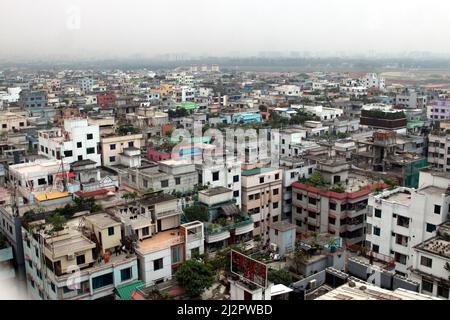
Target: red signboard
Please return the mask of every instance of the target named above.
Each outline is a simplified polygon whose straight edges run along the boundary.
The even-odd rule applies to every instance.
[[[239,252],[232,250],[231,253],[231,272],[263,288],[267,288],[267,267],[266,265]]]

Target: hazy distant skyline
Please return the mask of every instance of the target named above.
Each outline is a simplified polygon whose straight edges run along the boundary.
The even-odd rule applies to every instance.
[[[411,51],[450,54],[450,20],[450,2],[442,0],[381,0],[375,1],[353,0],[279,0],[275,1],[243,0],[92,0],[0,0],[0,58],[37,58],[57,56],[109,58],[119,58],[137,55],[146,58],[173,53],[183,53],[187,56],[236,56],[257,55],[263,52],[277,52],[292,56],[305,52],[331,54],[364,54],[379,53],[396,54]]]

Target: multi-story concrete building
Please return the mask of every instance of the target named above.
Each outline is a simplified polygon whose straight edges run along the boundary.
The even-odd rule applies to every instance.
[[[198,184],[206,186],[215,187],[223,187],[228,188],[232,190],[232,195],[235,200],[236,205],[240,208],[241,206],[241,162],[233,160],[229,160],[222,163],[213,164],[206,163],[196,164],[196,169],[198,173]]]
[[[179,198],[160,192],[149,193],[141,199],[114,208],[114,215],[122,221],[124,228],[124,234],[137,242],[136,251],[139,262],[139,278],[147,285],[153,285],[165,281],[170,280],[176,271],[177,266],[184,261],[189,260],[194,256],[204,253],[204,240],[203,222],[195,221],[184,224],[180,224],[182,212],[180,208]]]
[[[208,221],[205,225],[205,251],[212,253],[219,249],[224,248],[232,244],[244,244],[248,250],[253,247],[253,234],[254,226],[252,218],[246,213],[242,213],[236,204],[233,196],[233,192],[231,189],[219,186],[210,188],[206,190],[199,191],[199,204],[207,207],[208,213]]]
[[[71,219],[64,225],[62,230],[52,231],[54,227],[48,220],[38,220],[28,224],[22,228],[28,293],[32,299],[55,300],[90,300],[110,297],[114,297],[115,290],[118,286],[135,281],[138,277],[137,260],[136,256],[133,252],[133,248],[129,246],[122,250],[121,224],[108,214],[101,213],[96,215],[81,216]],[[44,230],[32,227],[37,223],[44,223]]]
[[[421,293],[427,294],[441,298],[450,299],[449,293],[450,281],[450,222],[446,222],[438,226],[437,235],[413,247],[411,254],[412,266],[410,269],[410,278],[415,281],[419,282]]]
[[[420,94],[416,91],[412,89],[405,89],[404,92],[396,95],[396,105],[409,109],[422,109],[426,107],[427,103],[428,100],[426,95],[422,95]]]
[[[31,116],[39,116],[43,118],[51,118],[54,112],[53,108],[47,108],[48,99],[47,92],[43,90],[38,90],[34,91],[28,90],[24,90],[20,92],[19,106],[20,106],[22,110],[26,110]]]
[[[137,168],[127,170],[120,175],[123,175],[122,182],[125,182],[136,188],[145,190],[149,189],[158,190],[163,190],[168,193],[175,192],[186,193],[191,192],[198,183],[198,173],[195,168],[195,164],[188,160],[177,160],[172,159],[161,161],[155,165],[148,165]]]
[[[428,106],[427,109],[427,115],[429,119],[436,120],[450,120],[450,100],[439,100],[434,103]]]
[[[140,153],[141,143],[143,138],[143,134],[131,134],[122,136],[116,135],[105,136],[100,139],[100,147],[102,158],[102,162],[104,166],[116,165],[122,163],[121,159],[124,155],[124,150],[131,148],[136,148]],[[137,162],[133,167],[140,167],[140,160],[138,164]]]
[[[274,222],[281,221],[281,215],[282,199],[281,195],[282,189],[282,170],[274,168],[257,168],[249,170],[245,170],[241,172],[242,179],[241,183],[242,193],[242,211],[248,213],[254,221],[254,236],[260,235],[263,239],[268,239],[269,225]]]
[[[83,78],[78,81],[78,85],[79,85],[81,91],[86,92],[91,92],[93,88],[93,87],[96,83],[96,80],[92,78]]]
[[[380,90],[384,90],[385,88],[385,82],[384,78],[380,77],[375,73],[368,73],[363,77],[359,79],[362,85],[366,87],[367,88],[375,88]]]
[[[282,188],[282,219],[291,222],[292,220],[292,184],[300,179],[308,178],[312,175],[314,170],[316,167],[316,162],[302,157],[295,157],[284,157],[280,158],[280,168],[283,169]]]
[[[298,233],[313,232],[322,233],[326,232],[340,236],[349,245],[362,245],[365,239],[365,217],[367,209],[369,194],[377,189],[387,187],[384,183],[371,179],[367,176],[350,169],[350,164],[341,160],[329,160],[327,161],[319,161],[316,169],[322,181],[312,181],[308,179],[292,184],[292,217]]]
[[[436,235],[436,227],[448,219],[450,199],[447,189],[450,183],[450,174],[424,170],[420,172],[419,190],[402,187],[372,195],[369,200],[369,213],[367,217],[367,229],[366,244],[372,251],[395,258],[396,264],[395,268],[396,272],[402,275],[407,275],[413,263],[412,257],[413,247]]]
[[[99,125],[89,125],[86,119],[78,118],[76,119],[65,119],[63,128],[56,128],[48,130],[43,130],[38,132],[39,142],[39,154],[43,155],[50,158],[59,160],[62,158],[64,163],[71,163],[77,161],[88,159],[94,161],[99,165],[101,165],[101,156],[98,150],[98,144],[100,140],[99,133]]]
[[[434,131],[428,135],[428,156],[427,160],[431,168],[439,171],[448,172],[450,171],[450,134],[448,134],[443,130],[441,131]]]
[[[2,112],[0,115],[0,132],[5,132],[12,131],[12,132],[27,128],[28,126],[28,121],[26,115],[21,113],[11,112]]]

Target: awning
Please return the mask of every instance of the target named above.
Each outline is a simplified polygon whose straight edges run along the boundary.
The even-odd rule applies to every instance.
[[[132,300],[132,295],[137,289],[138,288],[144,286],[145,283],[142,281],[136,281],[117,287],[115,290],[116,295],[121,299],[119,300]]]
[[[230,205],[225,205],[221,207],[221,209],[226,216],[233,216],[239,214],[240,212],[239,208],[234,204],[228,204]]]

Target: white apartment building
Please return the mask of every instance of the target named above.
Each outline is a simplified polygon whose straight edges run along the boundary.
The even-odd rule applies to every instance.
[[[420,284],[420,289],[422,293],[445,299],[450,299],[449,293],[450,281],[450,243],[449,239],[450,235],[450,222],[447,222],[438,226],[437,236],[423,242],[413,248],[411,273],[410,278]]]
[[[341,86],[340,89],[340,93],[355,97],[366,96],[367,94],[367,88],[364,86]]]
[[[413,254],[413,247],[435,236],[437,226],[448,220],[450,196],[447,191],[450,181],[450,174],[427,170],[420,171],[419,190],[402,187],[386,191],[376,195],[371,195],[369,199],[369,212],[367,216],[367,229],[366,244],[374,251],[394,258],[396,262],[395,268],[396,272],[404,276],[410,273],[409,269],[414,263]]]
[[[291,107],[292,109],[307,112],[312,114],[317,117],[319,117],[322,121],[327,120],[332,120],[337,118],[343,115],[343,110],[335,108],[332,108],[324,107],[321,105],[314,106],[292,105]]]
[[[385,88],[385,79],[381,77],[377,76],[379,75],[375,73],[367,73],[365,76],[359,79],[361,84],[367,88],[376,88],[382,90],[386,89]]]
[[[272,132],[272,137],[273,141],[272,143],[274,148],[278,148],[280,157],[292,156],[298,156],[298,149],[295,149],[293,146],[301,144],[302,140],[306,139],[307,130],[303,129],[285,129],[281,131]]]
[[[302,95],[302,92],[300,87],[295,85],[283,85],[275,87],[275,90],[278,94],[286,96],[294,97],[298,97]]]
[[[63,128],[55,128],[48,130],[42,130],[38,132],[39,144],[38,151],[40,155],[43,155],[49,158],[60,160],[62,157],[64,163],[72,163],[74,162],[88,159],[96,162],[97,166],[101,166],[101,156],[98,150],[98,144],[100,140],[99,133],[99,125],[89,125],[87,119],[77,118],[75,119],[65,119]]]
[[[241,162],[236,160],[230,160],[223,163],[214,164],[196,164],[196,169],[199,176],[198,181],[199,185],[203,185],[211,187],[224,187],[232,190],[236,205],[240,208],[241,206]]]

